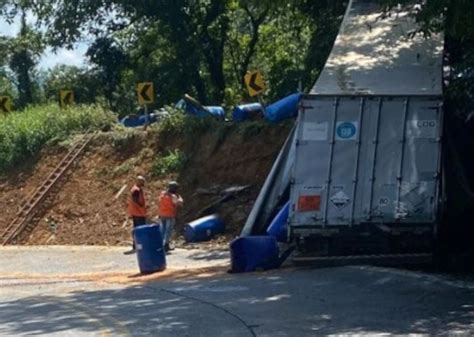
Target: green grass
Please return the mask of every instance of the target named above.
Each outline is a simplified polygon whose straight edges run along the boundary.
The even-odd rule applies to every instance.
[[[56,105],[44,105],[38,106],[30,107],[22,111],[9,114],[5,116],[0,116],[0,173],[5,172],[16,165],[38,153],[45,144],[52,140],[63,140],[72,134],[86,131],[87,130],[95,130],[107,128],[114,124],[116,120],[113,114],[97,106],[80,106],[72,107],[66,110],[62,110]]]

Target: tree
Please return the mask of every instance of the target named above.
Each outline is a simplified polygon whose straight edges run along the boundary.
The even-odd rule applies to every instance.
[[[75,66],[57,65],[57,66],[47,71],[43,72],[42,76],[42,80],[45,96],[48,101],[57,101],[60,90],[74,90],[75,102],[82,104],[91,104],[96,103],[99,98],[104,95],[98,74],[93,70],[85,68],[80,68]]]
[[[445,89],[447,108],[457,115],[462,118],[471,120],[474,112],[474,22],[472,19],[474,16],[474,2],[467,0],[433,0],[424,2],[416,6],[411,5],[410,1],[378,0],[388,10],[401,3],[412,9],[412,14],[420,24],[419,33],[428,35],[441,32],[445,35],[445,64],[450,70]]]
[[[23,107],[34,102],[34,82],[33,78],[35,69],[39,61],[39,58],[44,49],[41,34],[33,30],[26,23],[26,13],[23,11],[21,18],[21,27],[19,35],[15,38],[11,40],[10,47],[11,52],[10,55],[9,66],[16,76],[17,81],[18,99],[18,106]]]
[[[34,102],[39,93],[39,89],[35,82],[34,78],[36,75],[36,67],[39,61],[39,58],[43,52],[45,47],[41,33],[35,30],[27,24],[26,20],[27,10],[27,1],[3,1],[2,7],[0,7],[0,13],[6,18],[8,22],[12,22],[16,17],[20,16],[20,31],[17,37],[11,38],[4,37],[1,42],[3,46],[3,53],[2,58],[8,60],[4,66],[3,75],[7,77],[15,84],[18,95],[17,106],[21,108]]]
[[[231,67],[235,73],[231,78],[237,78],[240,84],[256,50],[259,37],[259,27],[266,20],[271,8],[276,8],[280,2],[263,0],[257,5],[254,1],[236,0],[184,0],[169,2],[156,1],[96,0],[84,0],[73,4],[64,0],[58,0],[45,4],[39,4],[35,7],[38,14],[48,27],[49,37],[55,46],[70,46],[85,34],[91,34],[99,39],[104,35],[116,34],[131,27],[141,27],[145,29],[134,37],[138,40],[150,29],[155,30],[159,36],[167,42],[166,48],[174,53],[174,61],[185,75],[192,90],[203,103],[222,103],[227,85],[229,66],[226,50],[232,50],[234,57],[234,63]],[[244,15],[251,37],[248,43],[233,43],[233,48],[227,48],[231,34],[233,15],[238,11],[238,15]],[[243,45],[245,52],[239,52]],[[144,47],[139,49],[146,50],[151,48]],[[106,27],[99,30],[98,26]]]
[[[128,64],[128,55],[113,38],[100,37],[90,46],[86,54],[92,64],[94,64],[96,68],[96,73],[102,84],[104,93],[106,98],[113,109],[117,109],[114,98],[114,94],[121,83],[122,73],[126,68]]]

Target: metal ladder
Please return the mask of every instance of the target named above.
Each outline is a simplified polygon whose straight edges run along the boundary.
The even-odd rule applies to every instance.
[[[89,143],[94,137],[96,133],[86,133],[80,138],[63,158],[60,162],[23,205],[16,217],[3,232],[0,237],[0,245],[6,245],[10,243],[17,237],[26,230],[32,230],[34,225],[30,221],[38,212],[43,202],[59,180],[83,151]]]

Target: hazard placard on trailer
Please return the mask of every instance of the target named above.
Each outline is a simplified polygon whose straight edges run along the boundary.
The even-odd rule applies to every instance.
[[[154,101],[154,90],[153,83],[151,82],[142,82],[137,84],[137,93],[138,101],[139,105],[143,105],[152,104]]]
[[[244,79],[250,96],[256,96],[262,93],[266,90],[266,85],[263,76],[260,71],[256,70],[258,71],[250,71],[245,75]]]
[[[320,195],[301,195],[303,196],[299,196],[297,208],[299,212],[303,212],[320,211],[321,199]]]

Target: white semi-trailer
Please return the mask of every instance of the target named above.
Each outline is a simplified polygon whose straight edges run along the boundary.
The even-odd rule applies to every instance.
[[[296,149],[291,173],[289,239],[297,244],[303,260],[306,250],[310,256],[430,253],[443,204],[442,143],[442,66],[443,38],[440,34],[427,37],[416,33],[417,26],[413,16],[416,6],[397,8],[387,13],[371,1],[351,0],[331,54],[315,86],[301,101],[295,137]]]

